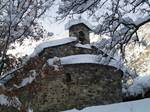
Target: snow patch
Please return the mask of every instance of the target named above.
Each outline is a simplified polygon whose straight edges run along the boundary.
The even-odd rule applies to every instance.
[[[133,84],[130,86],[129,87],[125,92],[129,93],[129,95],[133,95],[134,96],[141,94],[143,94],[143,96],[145,92],[150,89],[150,75],[149,74],[147,75],[139,76],[133,80]]]
[[[77,47],[89,49],[92,49],[90,44],[83,44],[85,45],[78,43],[75,45]]]
[[[62,65],[75,64],[86,64],[84,63],[93,64],[99,64],[112,66],[123,71],[124,73],[125,74],[129,74],[133,72],[127,67],[123,66],[123,64],[121,64],[120,60],[115,59],[111,59],[111,58],[109,55],[106,59],[106,57],[103,57],[99,55],[83,54],[79,55],[76,55],[68,56],[60,58],[60,61]],[[47,60],[47,61],[49,65],[53,65],[54,63],[54,58],[51,58]],[[100,57],[101,59],[101,60],[99,59]]]
[[[35,79],[38,74],[37,74],[35,70],[32,70],[28,73],[30,74],[29,77],[24,78],[19,86],[17,85],[13,85],[17,88],[20,88],[32,83]]]
[[[78,18],[80,19],[73,19],[69,20],[69,22],[65,25],[65,29],[68,30],[71,26],[83,23],[84,24],[89,28],[94,31],[95,29],[95,27],[91,25],[88,21],[82,18]]]
[[[18,70],[22,68],[22,66],[18,68],[15,68],[9,71],[1,76],[0,77],[0,84],[4,84],[14,76],[14,74],[13,73]]]
[[[98,59],[98,55],[95,55],[85,54],[83,55],[76,55],[68,56],[60,58],[61,64],[63,65],[72,64],[87,63],[93,63],[98,64],[99,63],[97,59]],[[48,64],[50,65],[54,65],[53,64],[54,59],[52,58],[48,60]]]
[[[8,106],[12,106],[18,109],[19,110],[21,106],[21,103],[17,97],[9,97],[2,94],[0,94],[0,105],[6,106],[10,107]]]
[[[71,109],[73,110],[63,111],[66,112],[149,112],[150,110],[150,105],[149,107],[150,101],[149,97],[148,99],[146,99],[134,101],[127,102],[121,103],[112,104],[108,105],[95,106],[84,108],[83,110]]]
[[[29,107],[27,111],[28,112],[33,112],[33,109]]]

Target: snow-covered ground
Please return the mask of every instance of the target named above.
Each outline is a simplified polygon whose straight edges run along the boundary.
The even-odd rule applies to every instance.
[[[81,110],[74,109],[66,111],[63,112],[150,112],[150,100],[149,98],[147,99],[139,100],[135,101],[127,102],[112,104],[108,105],[94,106],[85,108]]]

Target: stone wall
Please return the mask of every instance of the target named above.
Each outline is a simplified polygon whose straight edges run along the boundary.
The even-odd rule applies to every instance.
[[[108,104],[122,101],[122,96],[121,91],[122,89],[121,84],[121,80],[122,72],[117,70],[113,67],[94,64],[78,64],[74,65],[65,65],[64,68],[64,72],[62,75],[58,75],[54,74],[53,78],[49,77],[49,76],[45,79],[36,82],[40,87],[39,91],[35,93],[37,95],[33,95],[31,100],[33,109],[37,112],[56,112],[74,108],[82,109],[83,108],[89,106],[104,104]],[[29,96],[27,95],[21,95],[24,96]],[[27,92],[23,92],[23,94],[25,93]]]
[[[61,69],[58,71],[54,69],[53,70],[53,66],[43,65],[43,61],[38,59],[32,59],[30,64],[29,62],[26,66],[22,72],[18,71],[18,75],[8,82],[5,86],[8,88],[13,88],[10,86],[14,84],[19,85],[22,79],[21,77],[25,75],[24,72],[28,72],[32,69],[36,70],[37,73],[39,73],[39,76],[30,84],[29,85],[16,90],[14,87],[14,92],[8,93],[7,92],[7,96],[8,94],[17,96],[22,103],[24,108],[25,107],[31,106],[35,112],[57,112],[70,109],[75,108],[81,109],[85,107],[90,106],[105,104],[108,104],[122,101],[122,96],[121,92],[122,88],[121,86],[122,72],[113,67],[96,64],[80,64],[68,65],[60,66]],[[18,112],[18,111],[11,108],[6,108],[0,107],[0,111],[8,112],[12,110],[14,112]],[[33,61],[35,64],[31,64]],[[26,111],[22,111],[20,112],[24,112]],[[33,65],[35,66],[30,67]]]
[[[72,55],[81,54],[96,54],[96,52],[97,50],[93,48],[94,49],[80,48],[75,46],[75,44],[78,42],[71,42],[73,43],[68,43],[64,45],[55,46],[53,47],[46,48],[38,55],[41,57],[45,57],[47,59],[55,57],[55,56],[60,57],[68,56]]]
[[[108,104],[122,101],[122,96],[121,91],[122,89],[121,84],[122,76],[122,72],[113,67],[96,64],[81,64],[67,65],[61,66],[61,71],[55,71],[54,66],[47,66],[47,68],[43,68],[47,59],[52,58],[56,56],[61,57],[80,54],[96,54],[96,49],[89,49],[76,47],[76,42],[72,42],[67,44],[48,48],[44,49],[38,56],[33,58],[28,61],[26,65],[20,73],[20,70],[16,76],[5,86],[9,88],[9,86],[14,84],[14,82],[18,85],[23,77],[25,77],[27,73],[31,70],[36,70],[39,75],[31,84],[18,90],[14,90],[15,94],[24,105],[26,107],[31,106],[35,112],[57,112],[69,109],[76,108],[81,109],[88,106],[99,105],[104,104]],[[1,106],[0,111],[2,110],[5,112]],[[17,110],[13,110],[13,112],[18,112]],[[6,112],[8,111],[6,107]],[[10,110],[11,112],[11,107]]]
[[[82,44],[89,44],[90,43],[89,34],[90,29],[85,25],[82,23],[81,24],[73,25],[69,30],[69,36],[77,37],[79,41],[81,41]]]

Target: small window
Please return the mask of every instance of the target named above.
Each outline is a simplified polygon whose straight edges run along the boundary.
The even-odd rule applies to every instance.
[[[66,83],[67,82],[71,82],[72,81],[71,74],[70,73],[66,73],[65,76]]]
[[[83,44],[85,40],[85,35],[83,31],[80,31],[79,34],[79,41]]]
[[[76,37],[78,37],[78,33],[74,32],[74,34],[73,32],[71,36]]]
[[[80,31],[79,34],[79,36],[84,37],[85,35],[83,31]]]

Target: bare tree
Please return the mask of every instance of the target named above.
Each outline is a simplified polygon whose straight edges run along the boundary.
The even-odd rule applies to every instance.
[[[2,74],[2,72],[4,65],[7,51],[9,43],[17,39],[26,37],[27,36],[30,34],[35,34],[35,28],[37,25],[37,21],[46,11],[48,9],[54,4],[52,3],[56,0],[0,0],[0,42],[1,46],[0,61],[0,74]]]
[[[61,5],[60,5],[58,13],[61,14],[61,18],[64,18],[68,16],[68,15],[81,14],[87,13],[89,16],[90,17],[94,18],[99,24],[96,29],[96,32],[100,34],[106,34],[110,36],[112,38],[109,41],[110,48],[119,47],[122,53],[124,52],[125,47],[128,43],[128,42],[132,40],[135,41],[139,41],[139,39],[137,33],[138,29],[143,25],[146,23],[150,22],[150,1],[148,0],[61,0]]]

